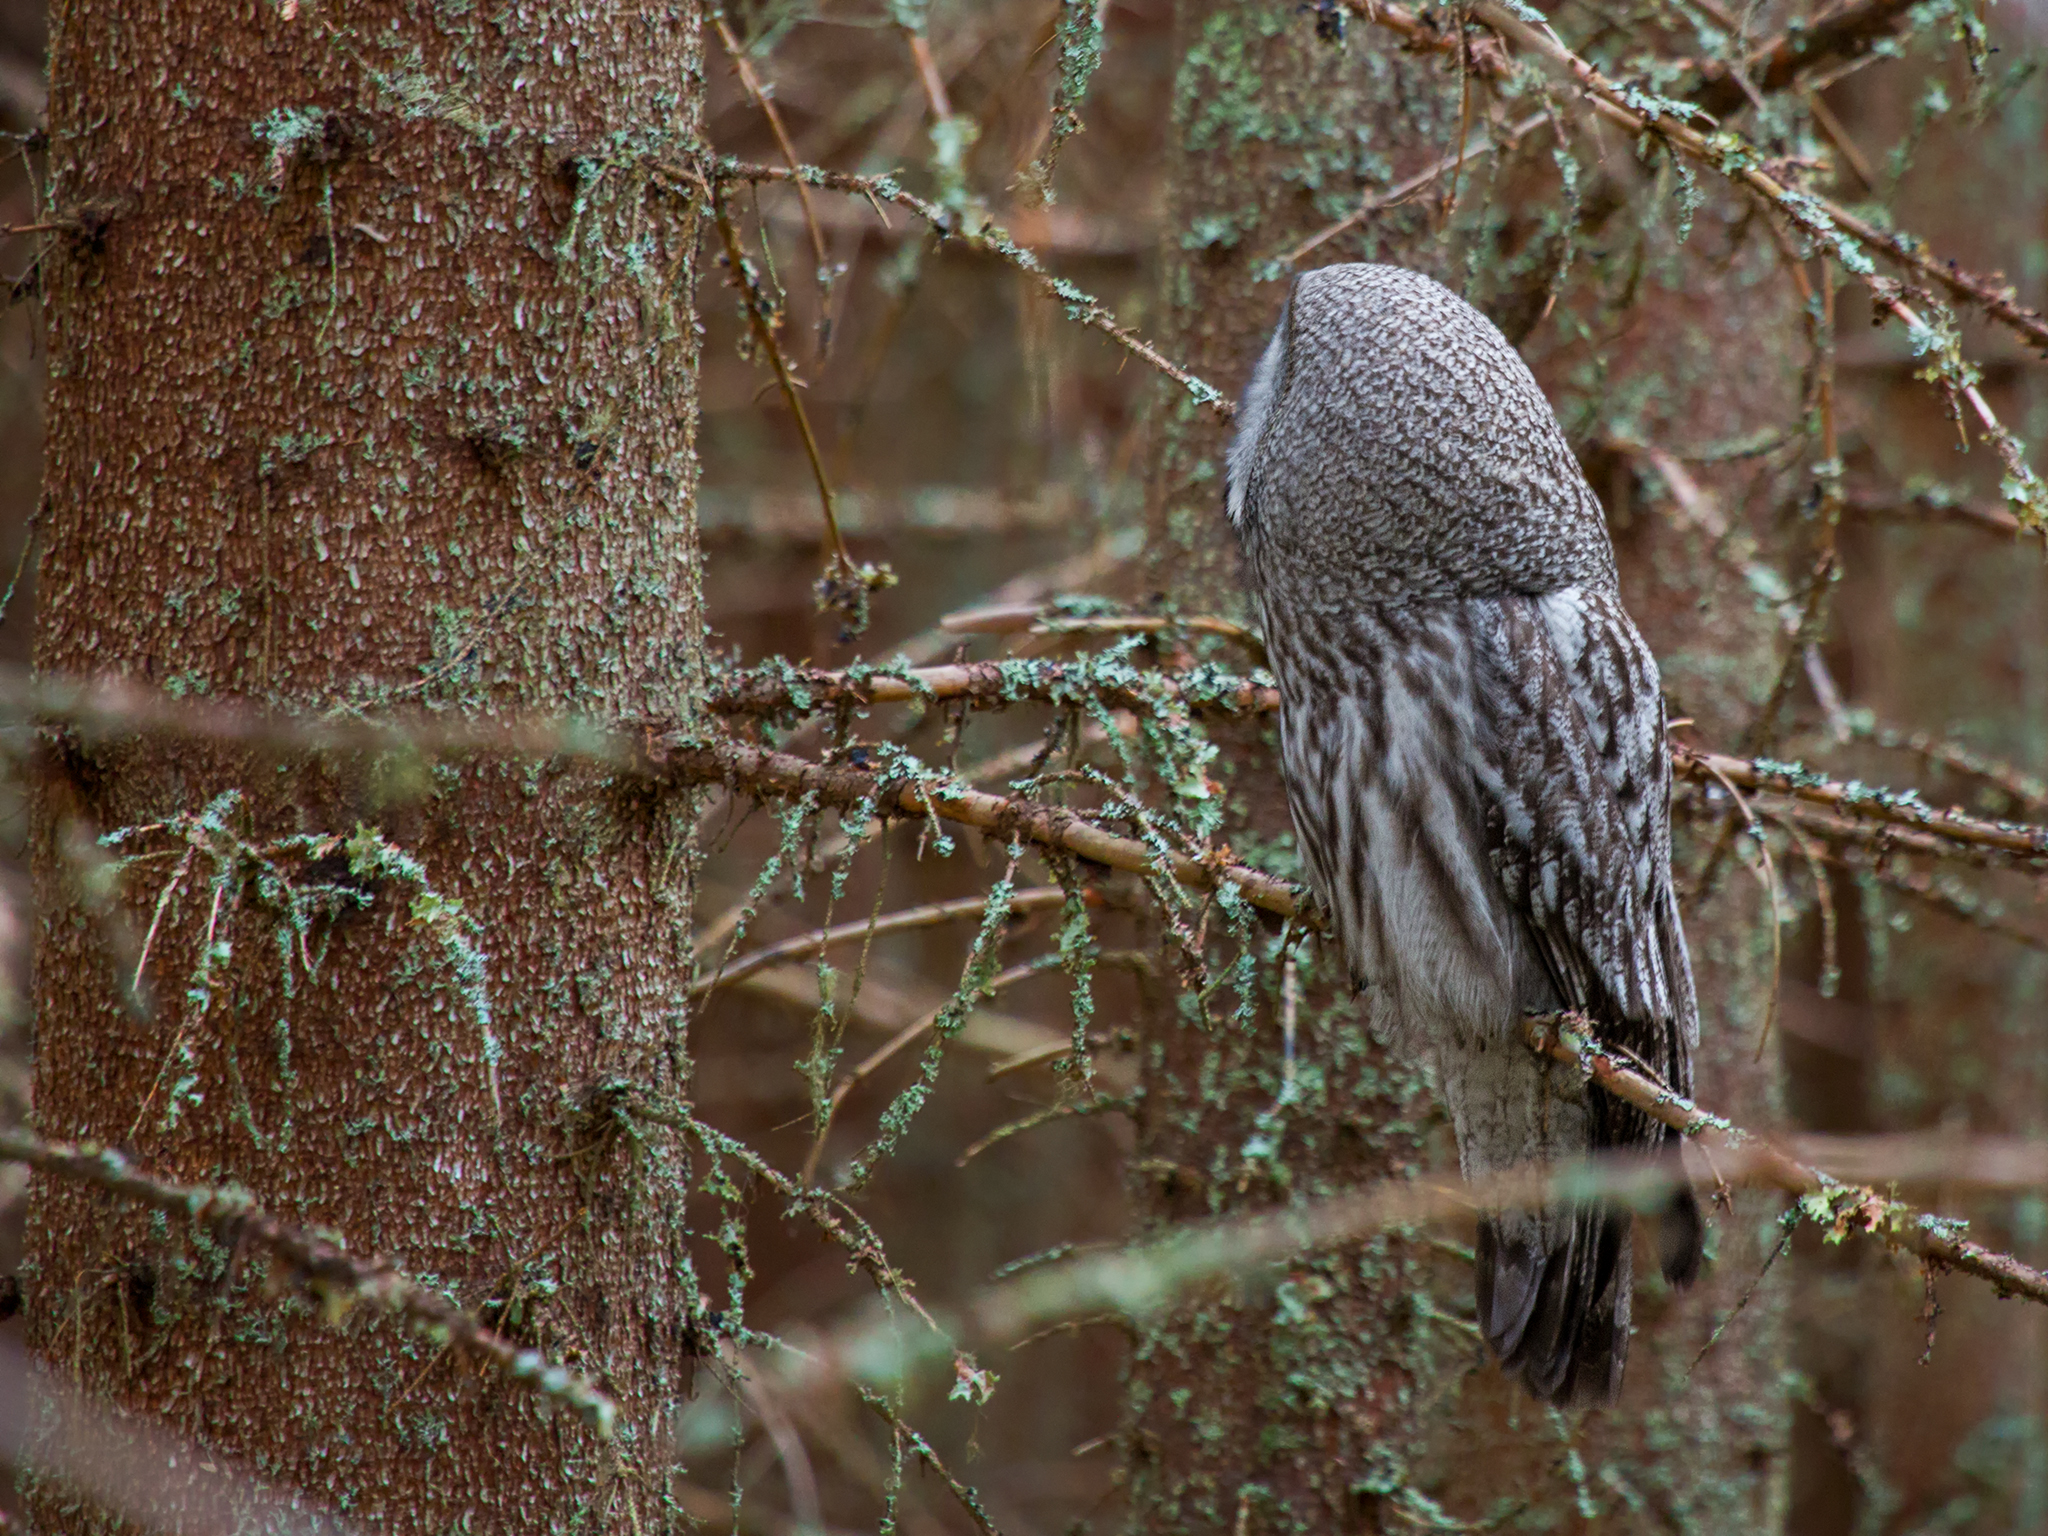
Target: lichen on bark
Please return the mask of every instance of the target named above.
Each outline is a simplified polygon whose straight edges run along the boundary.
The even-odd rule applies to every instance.
[[[37,666],[53,673],[115,672],[179,693],[325,711],[376,707],[690,716],[704,678],[694,508],[696,209],[639,170],[649,150],[695,148],[704,79],[694,3],[651,14],[533,3],[502,9],[163,4],[147,17],[87,2],[60,11],[52,39],[50,204],[82,226],[45,257],[50,430]],[[77,1189],[37,1187],[25,1273],[32,1345],[92,1388],[194,1440],[164,1498],[196,1508],[220,1464],[284,1484],[362,1528],[537,1530],[680,1527],[652,1468],[666,1458],[660,1409],[689,1390],[701,1308],[685,1243],[681,1146],[614,1113],[619,1083],[677,1099],[686,1093],[690,805],[566,761],[429,763],[405,753],[250,752],[72,736],[52,743],[35,807],[37,1123],[50,1134],[115,1142],[167,1176],[246,1185],[283,1218],[335,1229],[435,1283],[504,1332],[596,1375],[625,1408],[609,1443],[391,1323],[323,1320],[266,1294],[261,1263]],[[168,891],[179,855],[150,837],[93,855],[99,836],[199,812],[232,792],[201,879]],[[101,1529],[102,1521],[47,1482],[32,1497],[45,1529]],[[329,857],[263,871],[251,850],[314,834],[337,840]],[[140,1004],[124,1008],[122,936],[152,928]],[[323,908],[281,899],[279,883],[340,893]],[[96,871],[115,880],[111,908],[80,887]]]

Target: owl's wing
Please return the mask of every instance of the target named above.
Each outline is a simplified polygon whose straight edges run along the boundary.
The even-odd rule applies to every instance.
[[[1669,769],[1656,664],[1616,598],[1597,589],[1567,588],[1543,596],[1471,600],[1477,784],[1487,855],[1559,1001],[1592,1017],[1603,1040],[1633,1053],[1672,1086],[1689,1093],[1695,1005],[1669,877]],[[1584,1201],[1541,1210],[1492,1213],[1480,1224],[1477,1298],[1483,1331],[1507,1367],[1552,1401],[1616,1391],[1626,1348],[1631,1278],[1628,1207]],[[1460,1138],[1495,1143],[1484,1160],[1498,1164],[1502,1142],[1513,1152],[1519,1113],[1526,1158],[1561,1111],[1551,1079],[1524,1053],[1494,1062],[1470,1050],[1438,1062],[1454,1104],[1467,1106]],[[1573,1125],[1586,1152],[1635,1149],[1676,1158],[1676,1134],[1593,1085],[1585,1085]],[[1673,1284],[1692,1280],[1701,1265],[1703,1228],[1696,1198],[1680,1176],[1655,1227],[1661,1269]]]
[[[1586,588],[1568,588],[1542,596],[1485,599],[1478,693],[1484,743],[1477,769],[1491,859],[1563,1001],[1597,1020],[1605,1039],[1632,1052],[1676,1090],[1689,1094],[1697,1022],[1693,985],[1669,874],[1670,772],[1656,662],[1615,596]],[[1611,1146],[1660,1141],[1662,1135],[1611,1101]]]

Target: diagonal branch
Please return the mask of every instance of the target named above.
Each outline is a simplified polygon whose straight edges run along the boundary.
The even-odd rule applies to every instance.
[[[1294,266],[1309,254],[1384,209],[1401,204],[1445,174],[1496,150],[1511,148],[1530,132],[1551,119],[1548,109],[1488,133],[1482,132],[1469,138],[1461,138],[1459,148],[1389,188],[1366,195],[1352,212],[1342,217],[1313,234],[1279,258],[1283,265]]]
[[[1799,1198],[1806,1212],[1838,1232],[1865,1231],[1895,1250],[1912,1253],[1926,1263],[1988,1280],[2000,1296],[2021,1296],[2048,1304],[2048,1276],[2016,1259],[1962,1237],[1965,1222],[1925,1214],[1863,1186],[1843,1183],[1775,1148],[1761,1138],[1704,1109],[1602,1047],[1584,1015],[1568,1013],[1528,1019],[1524,1029],[1532,1049],[1582,1071],[1606,1091],[1689,1138],[1706,1141],[1734,1152],[1767,1182]]]
[[[2048,353],[2048,318],[2018,302],[2013,288],[1931,255],[1917,240],[1879,228],[1819,194],[1791,187],[1764,169],[1769,157],[1732,131],[1719,128],[1709,136],[1680,119],[1690,104],[1660,100],[1616,83],[1563,43],[1547,25],[1539,27],[1496,0],[1474,0],[1472,17],[1566,75],[1580,88],[1589,109],[1632,134],[1649,134],[1760,198],[1805,231],[1834,247],[1846,267],[1871,286],[1870,264],[1854,242],[1861,242],[1965,303],[1974,305]],[[1459,40],[1390,0],[1346,0],[1352,13],[1394,32],[1413,48],[1440,53],[1455,53]],[[1499,46],[1470,47],[1466,68],[1498,84],[1511,79],[1515,67]]]
[[[1099,332],[1183,387],[1194,401],[1227,421],[1235,416],[1235,407],[1218,389],[1177,365],[1117,321],[1111,309],[1073,284],[1047,270],[1034,253],[1020,244],[1000,226],[980,216],[964,218],[901,187],[892,177],[855,175],[807,165],[793,170],[726,159],[711,164],[708,174],[713,181],[781,181],[851,193],[905,208],[926,222],[941,238],[954,240],[975,251],[997,257],[1030,277],[1042,291],[1062,305],[1070,319]],[[665,172],[686,183],[695,183],[696,173],[670,167]]]
[[[1814,70],[1860,58],[1899,30],[1917,0],[1850,0],[1783,33],[1749,53],[1739,74],[1717,60],[1700,64],[1701,81],[1692,91],[1691,100],[1716,115],[1737,111],[1748,98],[1740,80],[1745,79],[1765,94],[1786,89]]]
[[[955,1312],[940,1313],[933,1332],[907,1334],[892,1322],[863,1322],[825,1336],[802,1356],[783,1355],[774,1364],[787,1388],[820,1386],[829,1381],[900,1381],[915,1367],[957,1360],[959,1348],[1009,1344],[1065,1321],[1088,1317],[1140,1318],[1159,1313],[1220,1280],[1247,1277],[1306,1252],[1332,1248],[1376,1232],[1496,1209],[1595,1199],[1653,1203],[1684,1173],[1677,1163],[1611,1157],[1514,1167],[1474,1180],[1432,1176],[1386,1179],[1316,1200],[1237,1217],[1179,1224],[1141,1243],[1045,1266],[989,1288]],[[1921,1212],[1857,1183],[1843,1181],[1685,1099],[1600,1047],[1579,1015],[1528,1020],[1531,1047],[1578,1069],[1615,1095],[1690,1136],[1715,1143],[1715,1171],[1731,1180],[1761,1184],[1797,1196],[1802,1214],[1836,1233],[1861,1231],[1935,1269],[1959,1271],[1989,1282],[1999,1294],[2048,1303],[2048,1274],[1963,1237],[1964,1222]],[[1962,1166],[1992,1184],[2037,1181],[2044,1149],[2037,1143],[1931,1147],[1919,1138],[1800,1138],[1797,1150],[1877,1177],[1952,1176]]]
[[[753,950],[692,984],[689,994],[694,998],[784,962],[807,958],[842,945],[894,932],[935,927],[962,917],[980,917],[988,907],[988,896],[980,893],[972,897],[929,903],[874,918],[865,918],[814,930]],[[1061,906],[1069,894],[1058,886],[1018,890],[1009,896],[1009,913],[1019,915]]]
[[[1718,130],[1711,139],[1672,113],[1637,109],[1630,101],[1642,97],[1612,81],[1562,42],[1547,26],[1538,28],[1494,0],[1474,0],[1473,17],[1548,62],[1578,84],[1597,113],[1633,133],[1652,133],[1685,155],[1761,197],[1803,229],[1834,246],[1845,267],[1878,292],[1859,250],[1841,239],[1843,233],[1884,252],[1891,260],[1948,290],[1954,297],[1977,305],[2041,349],[2048,350],[2048,319],[2016,302],[2011,289],[1931,256],[1915,241],[1884,231],[1818,194],[1792,188],[1763,169],[1765,158],[1759,150],[1727,129]]]
[[[1234,887],[1251,906],[1284,918],[1307,919],[1304,891],[1293,883],[1228,860],[1226,850],[1205,861],[1156,850],[1142,841],[1113,834],[1073,811],[1024,799],[985,794],[940,777],[923,783],[906,779],[889,780],[856,768],[828,766],[736,741],[677,741],[653,746],[654,767],[673,780],[696,783],[719,782],[755,796],[810,797],[813,803],[849,810],[865,807],[879,815],[931,816],[1070,853],[1093,863],[1140,875],[1163,875],[1195,891]]]
[[[732,30],[722,11],[714,6],[709,12],[710,18],[745,92],[762,113],[787,164],[794,169],[801,162],[773,96],[773,91],[759,76],[745,47]],[[807,188],[799,182],[796,190],[814,253],[817,278],[822,283],[830,267],[830,256]]]
[[[713,189],[710,199],[711,209],[726,255],[730,278],[741,294],[742,304],[757,345],[766,352],[782,394],[798,428],[816,486],[835,565],[841,572],[851,572],[855,567],[837,518],[835,497],[792,370],[776,336],[770,317],[772,308],[758,286],[722,197]]]
[[[238,1188],[177,1184],[141,1172],[117,1151],[92,1144],[48,1141],[21,1129],[0,1129],[0,1161],[20,1163],[56,1178],[97,1187],[122,1200],[193,1221],[211,1229],[226,1248],[250,1244],[271,1254],[280,1277],[336,1318],[357,1302],[369,1302],[399,1315],[431,1337],[492,1366],[510,1380],[574,1409],[601,1434],[609,1434],[617,1416],[617,1404],[588,1378],[505,1339],[444,1296],[378,1258],[353,1255],[337,1237],[312,1234],[268,1214],[248,1192]]]

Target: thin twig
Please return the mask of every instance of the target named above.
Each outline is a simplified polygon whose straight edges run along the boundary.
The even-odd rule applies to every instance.
[[[1795,85],[1816,69],[1859,57],[1895,32],[1905,20],[1916,0],[1854,0],[1811,18],[1748,53],[1739,74],[1761,92],[1774,93]],[[1728,66],[1710,60],[1700,64],[1702,82],[1692,91],[1692,101],[1718,115],[1736,109],[1745,99],[1742,86]]]
[[[1323,245],[1365,222],[1375,213],[1404,202],[1462,163],[1515,145],[1530,132],[1552,118],[1547,108],[1490,136],[1482,134],[1475,142],[1462,142],[1458,151],[1443,157],[1388,189],[1367,195],[1353,212],[1326,226],[1283,255],[1279,261],[1291,267]]]
[[[756,972],[781,963],[814,955],[836,946],[889,933],[936,926],[962,917],[979,916],[987,909],[987,895],[925,904],[871,920],[863,919],[805,933],[749,953],[725,966],[719,974],[699,979],[690,989],[692,997],[700,997],[720,985],[735,983]],[[1010,897],[1010,911],[1017,915],[1062,905],[1067,895],[1059,886],[1019,890]]]
[[[719,193],[712,189],[709,200],[725,251],[732,282],[741,289],[743,305],[756,341],[767,354],[786,403],[796,423],[816,485],[835,563],[842,572],[855,569],[838,522],[833,491],[792,371],[768,317],[769,304],[759,290],[740,243],[737,231]]]
[[[1818,90],[1807,87],[1801,89],[1800,95],[1817,125],[1867,194],[1876,191],[1876,181],[1874,172],[1844,125],[1826,104]]]
[[[1964,523],[1987,532],[2010,537],[2023,531],[2022,523],[2004,506],[1958,499],[1932,492],[1885,492],[1874,490],[1852,490],[1845,494],[1846,510],[1859,517],[1877,520],[1943,521]]]
[[[41,521],[49,505],[46,494],[39,501],[23,525],[21,550],[4,591],[0,593],[0,622],[4,622],[30,561],[39,535]]]
[[[794,170],[801,162],[769,88],[760,79],[742,44],[732,31],[721,10],[715,7],[709,12],[714,26],[746,93],[763,114],[788,165]],[[797,179],[795,186],[814,252],[819,280],[823,281],[832,263],[806,184]]]
[[[947,123],[954,115],[945,83],[939,71],[927,38],[922,31],[907,26],[903,29],[918,78],[932,116],[937,123]]]
[[[1026,273],[1046,294],[1062,304],[1071,319],[1106,336],[1183,387],[1195,401],[1225,420],[1235,417],[1235,407],[1221,391],[1171,361],[1119,323],[1109,308],[1070,282],[1046,270],[1040,259],[997,225],[981,217],[965,221],[943,207],[911,193],[886,176],[860,176],[806,165],[793,172],[777,167],[721,159],[710,170],[717,181],[799,181],[895,204],[915,213],[944,238],[955,240],[971,249],[992,255]],[[680,179],[694,180],[690,172],[673,171]]]
[[[1759,1061],[1771,1036],[1778,1012],[1782,959],[1782,918],[1780,888],[1766,839],[1747,800],[1729,779],[1709,764],[1707,769],[1729,794],[1758,847],[1762,868],[1759,878],[1764,885],[1770,908],[1771,967],[1766,996],[1766,1011],[1752,1059]]]

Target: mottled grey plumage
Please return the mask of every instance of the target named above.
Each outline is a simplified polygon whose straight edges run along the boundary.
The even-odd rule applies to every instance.
[[[1634,1148],[1676,1156],[1673,1133],[1531,1053],[1519,1035],[1523,1011],[1579,1008],[1680,1092],[1690,1092],[1697,1003],[1669,871],[1669,776],[1657,666],[1623,608],[1602,513],[1529,369],[1490,321],[1431,279],[1398,268],[1357,263],[1303,275],[1245,393],[1229,458],[1227,512],[1243,546],[1282,700],[1283,759],[1289,800],[1309,871],[1357,983],[1368,987],[1375,1020],[1433,1058],[1469,1178],[1528,1163]],[[1504,1364],[1545,1400],[1610,1399],[1620,1385],[1629,1329],[1630,1217],[1625,1208],[1584,1205],[1497,1213],[1480,1224],[1479,1323]],[[1660,1225],[1661,1265],[1675,1283],[1697,1273],[1702,1227],[1690,1190],[1680,1190]]]

